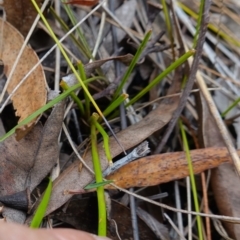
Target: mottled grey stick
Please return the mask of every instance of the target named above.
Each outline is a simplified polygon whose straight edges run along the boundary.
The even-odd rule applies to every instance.
[[[133,151],[121,159],[113,163],[113,165],[108,167],[103,173],[103,177],[105,177],[109,175],[117,170],[123,166],[136,159],[139,158],[146,156],[150,151],[149,146],[148,148],[148,143],[149,142],[145,141],[144,142],[140,144],[140,145],[133,149]]]

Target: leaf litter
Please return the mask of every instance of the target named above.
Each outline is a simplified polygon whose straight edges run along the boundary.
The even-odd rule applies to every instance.
[[[108,177],[115,180],[122,187],[154,185],[182,178],[188,175],[188,171],[183,152],[175,152],[181,144],[175,135],[174,137],[169,140],[164,148],[164,151],[174,151],[174,153],[158,154],[154,154],[138,160],[127,165]],[[170,122],[174,112],[176,111],[180,97],[177,95],[154,104],[157,109],[144,112],[142,120],[117,133],[117,137],[126,150],[134,147],[145,139],[149,139],[153,150],[161,140],[162,133],[161,129]],[[69,165],[54,182],[52,195],[48,209],[47,214],[51,213],[65,203],[71,198],[71,194],[66,194],[66,190],[81,190],[94,179],[93,175],[85,168],[79,169],[79,162],[77,157],[73,154]],[[195,173],[217,166],[223,161],[230,161],[226,149],[216,147],[221,140],[217,130],[208,126],[204,131],[204,139],[205,147],[213,147],[202,150],[194,150],[192,153],[193,162]],[[133,35],[135,41],[141,34],[141,27],[146,26],[147,22],[146,10],[141,4],[137,2],[138,10],[131,20],[128,24],[127,31],[131,27],[133,30],[129,36]],[[156,89],[155,95],[160,94],[165,95],[174,94],[181,92],[180,82],[182,74],[176,74],[168,77],[172,83],[161,83],[161,90]],[[195,129],[199,120],[195,116],[201,115],[199,108],[195,115],[195,104],[192,96],[188,98],[193,107],[187,104],[184,113],[188,119],[188,125],[185,127]],[[169,61],[170,52],[162,53],[160,58],[156,53],[151,53],[150,59],[154,62],[153,66],[163,68],[157,63],[161,58],[163,65],[168,65]],[[113,157],[117,157],[123,151],[112,137],[110,140],[110,147]],[[103,171],[108,166],[101,141],[98,146]],[[159,32],[159,23],[160,15],[155,14],[151,18],[151,22],[154,32]],[[141,88],[141,84],[133,81],[131,88],[126,90],[131,93]],[[85,161],[92,169],[91,156],[88,151],[84,157]],[[218,43],[217,47],[226,54],[229,54],[222,47],[222,40],[218,39]],[[178,20],[184,22],[178,6],[176,11]],[[224,74],[217,64],[212,63],[221,74]],[[149,55],[143,64],[149,65]],[[234,76],[223,70],[230,78],[234,78]],[[204,51],[209,53],[208,57],[212,60],[211,54],[205,48]],[[204,115],[201,119],[208,120],[208,115]],[[192,138],[191,134],[196,130],[191,130],[188,138]],[[36,187],[40,180],[40,177],[33,186]],[[100,67],[105,60],[101,59],[102,63],[94,67]],[[187,43],[186,36],[183,35],[183,41]],[[169,84],[170,88],[167,94],[166,87]],[[222,212],[232,216],[232,212]],[[234,203],[228,202],[228,205],[234,206]],[[207,143],[208,140],[212,141],[213,145]],[[101,89],[99,93],[104,89],[100,86],[96,87]],[[164,40],[170,43],[165,35]],[[214,194],[219,196],[219,191]],[[40,168],[37,164],[35,169]],[[140,72],[136,71],[133,73],[136,74]],[[232,189],[225,186],[225,189]],[[164,184],[159,185],[164,188]],[[237,48],[230,45],[233,49]],[[227,230],[231,233],[233,230]],[[26,135],[26,139],[30,136]],[[180,182],[184,185],[184,181]],[[239,54],[237,49],[236,54]],[[32,218],[30,217],[27,222]],[[227,5],[223,7],[227,8]]]
[[[17,1],[13,0],[2,1],[4,2],[0,5],[3,7],[7,17],[7,21],[17,29],[25,37],[28,33],[34,21],[37,14],[31,2],[32,1],[26,0]],[[37,0],[36,2],[40,5],[42,2],[42,0]]]
[[[43,69],[41,65],[39,65],[24,82],[18,89],[12,97],[11,99],[15,110],[20,122],[37,110],[41,107],[45,105],[47,100],[47,88],[45,76]],[[1,59],[3,62],[5,69],[5,73],[7,77],[10,72],[12,67],[23,44],[24,40],[22,35],[12,25],[7,22],[0,19],[0,23],[1,27],[0,29],[1,49]],[[11,80],[7,88],[8,93],[10,94],[25,76],[31,70],[33,66],[39,62],[38,57],[35,52],[30,46],[26,46],[23,52],[15,70]],[[18,130],[17,135],[17,139],[19,140],[30,130],[32,126],[36,123],[37,119],[36,119],[30,123],[26,126]]]
[[[1,171],[0,178],[1,184],[0,195],[2,196],[20,192],[28,188],[31,192],[50,172],[57,162],[59,153],[58,146],[58,139],[60,130],[61,130],[64,113],[65,102],[63,101],[56,105],[44,126],[37,124],[27,136],[18,142],[13,135],[0,144],[0,147],[2,155],[0,165],[1,163]],[[10,215],[8,209],[9,208],[3,208],[3,215],[10,221],[17,218],[20,213],[21,218],[23,214],[16,210],[17,211],[10,210]],[[18,219],[19,221],[24,222],[25,219]]]

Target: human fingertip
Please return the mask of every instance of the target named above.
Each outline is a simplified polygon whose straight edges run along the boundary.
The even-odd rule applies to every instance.
[[[96,235],[92,235],[94,239],[95,240],[112,240],[110,238],[97,236]]]

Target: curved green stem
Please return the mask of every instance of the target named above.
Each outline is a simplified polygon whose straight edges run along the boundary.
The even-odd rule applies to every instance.
[[[91,128],[91,137],[92,149],[91,147],[93,165],[95,174],[96,182],[97,183],[103,182],[102,172],[98,153],[97,144],[97,139],[96,128],[94,122],[98,120],[93,116],[91,118]],[[97,186],[98,209],[98,235],[101,236],[106,236],[107,230],[107,222],[106,205],[105,201],[104,188],[103,186],[99,186],[98,188]]]

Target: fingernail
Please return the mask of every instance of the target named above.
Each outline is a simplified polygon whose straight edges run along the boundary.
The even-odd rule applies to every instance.
[[[100,237],[95,235],[91,235],[93,236],[95,240],[112,240],[110,238],[104,237]]]

